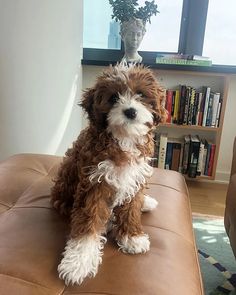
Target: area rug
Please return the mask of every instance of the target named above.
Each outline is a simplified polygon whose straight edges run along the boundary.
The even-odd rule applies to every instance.
[[[198,249],[199,258],[205,293],[205,295],[222,295],[229,294],[231,295],[236,294],[236,263],[224,226],[224,222],[223,218],[211,216],[207,216],[193,215],[193,226],[195,234],[196,242]]]

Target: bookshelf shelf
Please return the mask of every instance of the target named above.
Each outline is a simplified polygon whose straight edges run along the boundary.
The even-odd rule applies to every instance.
[[[162,161],[160,168],[172,168],[177,171],[188,171],[183,176],[189,180],[203,181],[208,180],[215,181],[216,171],[222,132],[230,78],[231,73],[211,72],[189,70],[189,71],[179,69],[177,70],[160,68],[162,69],[154,69],[158,81],[167,91],[167,99],[169,115],[171,109],[171,120],[168,116],[168,123],[158,125],[156,142],[161,141],[159,136],[167,134],[166,151],[163,152],[163,145],[160,143],[159,148],[162,152],[160,155],[157,146],[157,159]],[[200,138],[200,146],[204,146],[204,153],[207,149],[207,157],[205,155],[205,161],[209,166],[202,165],[203,169],[201,170],[202,174],[196,177],[196,173],[192,173],[192,158],[187,155],[188,163],[187,169],[185,160],[185,166],[180,164],[185,152],[184,143],[187,137],[191,138],[189,143],[194,142],[194,138]],[[180,99],[185,99],[185,112],[183,118],[189,118],[183,120],[188,123],[181,126],[182,122],[178,118],[181,114]],[[216,108],[213,107],[214,101],[218,101],[214,104],[218,106],[220,101],[220,112],[217,123],[213,124],[216,114]],[[189,89],[189,96],[183,97],[182,92],[182,85]],[[177,104],[180,110],[176,112],[175,101],[176,90],[180,92]],[[198,126],[199,116],[195,114],[201,110],[203,119]],[[211,99],[211,107],[212,115],[208,117],[209,112],[208,103]],[[177,117],[181,124],[169,123]],[[188,110],[192,111],[186,115],[186,103],[190,105]],[[209,89],[207,104],[205,102],[207,94],[206,89]],[[211,125],[211,123],[218,127],[202,126],[203,125]],[[196,99],[195,92],[199,97],[201,93],[201,99]],[[198,149],[198,159],[200,159],[200,149]],[[220,94],[220,100],[214,97]],[[192,144],[191,152],[192,154],[194,144]],[[206,161],[209,152],[208,162]],[[166,157],[162,155],[166,152]],[[194,177],[194,178],[189,177],[188,174]],[[191,174],[189,171],[191,165]],[[199,101],[203,101],[203,107],[201,102]],[[203,147],[201,151],[203,155]],[[172,161],[174,158],[174,165]],[[178,160],[176,162],[176,156]],[[196,148],[195,155],[196,157]]]
[[[219,128],[213,127],[198,126],[194,125],[182,125],[166,123],[164,124],[160,124],[160,127],[172,128],[185,129],[198,130],[214,132],[218,132],[219,130]]]

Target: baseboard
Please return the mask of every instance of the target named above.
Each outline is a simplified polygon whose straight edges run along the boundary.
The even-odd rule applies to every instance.
[[[222,183],[229,183],[230,176],[230,172],[222,171],[216,171],[216,173],[215,182]]]

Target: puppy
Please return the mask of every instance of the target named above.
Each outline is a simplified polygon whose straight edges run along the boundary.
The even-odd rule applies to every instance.
[[[149,251],[150,243],[148,235],[143,232],[141,224],[141,211],[148,211],[156,207],[157,203],[154,199],[142,193],[147,180],[152,174],[152,168],[149,164],[149,160],[153,153],[154,146],[152,132],[156,126],[166,118],[166,111],[163,105],[165,94],[164,90],[159,86],[152,72],[148,69],[142,66],[119,64],[103,72],[97,79],[95,86],[89,89],[84,93],[81,104],[82,107],[88,115],[89,125],[79,136],[71,148],[67,151],[52,189],[52,204],[61,214],[70,215],[71,231],[63,255],[64,256],[58,268],[60,278],[64,279],[66,284],[81,284],[86,277],[95,276],[102,259],[102,250],[106,241],[105,235],[113,220],[113,232],[121,252],[134,254]]]

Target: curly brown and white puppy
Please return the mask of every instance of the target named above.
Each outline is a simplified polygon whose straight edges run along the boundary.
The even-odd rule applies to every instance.
[[[82,99],[81,105],[88,115],[90,125],[82,131],[72,148],[68,150],[61,166],[52,191],[52,205],[63,214],[69,214],[71,219],[71,233],[63,254],[63,258],[58,268],[60,277],[64,279],[66,284],[73,283],[81,284],[85,277],[95,276],[102,259],[102,250],[106,240],[105,236],[110,219],[114,221],[113,228],[118,245],[123,252],[134,254],[148,251],[150,244],[148,235],[143,232],[141,224],[141,211],[147,211],[156,207],[157,203],[154,199],[143,194],[144,185],[152,173],[152,168],[149,164],[149,157],[153,155],[153,141],[152,132],[159,122],[165,121],[166,111],[162,105],[164,97],[164,91],[158,84],[152,72],[143,66],[129,66],[120,64],[105,71],[98,77],[95,86],[86,91]]]

